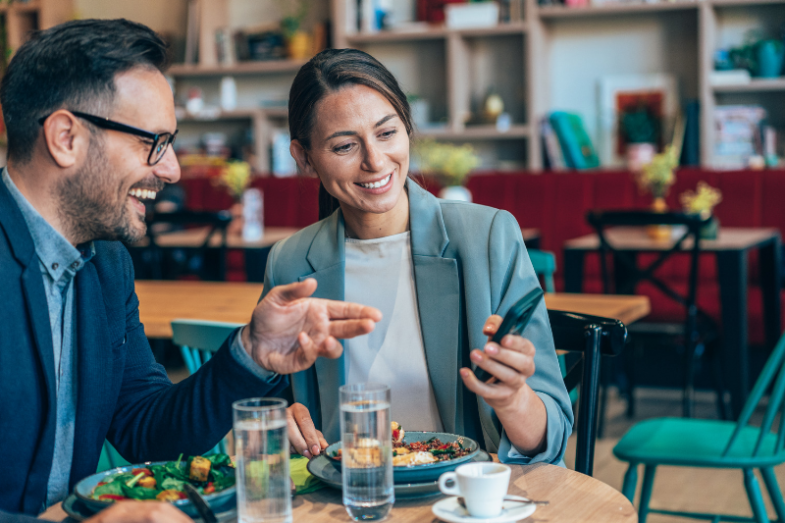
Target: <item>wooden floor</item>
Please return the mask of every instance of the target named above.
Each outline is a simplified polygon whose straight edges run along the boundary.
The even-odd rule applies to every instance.
[[[674,467],[658,467],[650,507],[671,510],[720,513],[752,517],[752,512],[745,493],[741,471]],[[625,415],[626,403],[613,397],[609,403],[605,439],[598,440],[595,452],[595,477],[620,490],[627,464],[619,461],[612,455],[612,448],[633,422],[648,418],[663,416],[681,416],[680,396],[679,391],[644,389],[639,391],[636,405],[637,411],[636,419],[629,421]],[[696,405],[697,418],[716,418],[714,395],[710,393],[700,393]],[[669,523],[694,522],[699,520],[650,514],[646,523]],[[570,441],[565,459],[571,468],[574,459],[575,439],[574,434]],[[762,479],[758,477],[768,509],[769,518],[774,520],[776,516],[764,488]],[[785,466],[780,466],[776,470],[780,487],[785,486]],[[643,473],[642,468],[639,472],[639,490]],[[637,509],[640,491],[634,500]],[[753,419],[756,425],[760,420]]]

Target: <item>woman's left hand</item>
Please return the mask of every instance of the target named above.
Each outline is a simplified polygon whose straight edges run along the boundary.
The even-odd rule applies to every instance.
[[[531,389],[526,386],[526,380],[535,373],[535,347],[530,341],[518,335],[505,335],[500,345],[490,341],[503,321],[499,315],[492,315],[487,320],[483,331],[489,338],[483,351],[476,349],[472,351],[470,356],[472,361],[495,377],[497,381],[490,383],[481,382],[470,368],[461,368],[460,373],[467,388],[481,397],[497,412],[507,410],[519,411],[524,405]]]

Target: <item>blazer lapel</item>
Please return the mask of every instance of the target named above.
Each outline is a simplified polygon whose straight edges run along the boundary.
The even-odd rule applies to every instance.
[[[410,223],[417,225],[411,228],[411,241],[416,289],[423,340],[430,378],[444,429],[448,432],[460,432],[463,423],[458,392],[458,374],[460,362],[460,314],[461,292],[457,260],[444,256],[449,241],[439,204],[431,199],[426,191],[411,181],[407,181],[410,210]]]
[[[314,270],[313,274],[300,277],[300,281],[310,277],[316,279],[318,284],[314,297],[335,300],[343,300],[345,289],[345,256],[344,252],[345,230],[342,214],[340,210],[327,219],[314,239],[306,257]],[[318,358],[314,366],[318,380],[322,428],[326,436],[332,432],[338,435],[339,405],[338,388],[344,384],[345,367],[343,355],[336,359]]]
[[[101,287],[95,267],[92,263],[87,263],[77,275],[75,281],[75,298],[77,357],[77,400],[73,467],[78,467],[80,463],[94,461],[95,451],[103,443],[103,439],[96,434],[101,418],[96,418],[96,413],[106,412],[112,406],[103,404],[112,398],[110,380],[113,355],[108,328],[108,322]]]

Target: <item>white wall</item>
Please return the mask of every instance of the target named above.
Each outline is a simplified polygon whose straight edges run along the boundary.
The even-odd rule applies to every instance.
[[[187,0],[75,0],[76,15],[81,18],[100,18],[104,19],[119,18],[124,18],[144,24],[161,33],[180,36],[185,35]]]

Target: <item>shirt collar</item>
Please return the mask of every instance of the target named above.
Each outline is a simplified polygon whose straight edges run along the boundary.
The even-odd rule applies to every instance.
[[[26,222],[35,247],[36,253],[46,271],[55,282],[66,272],[73,275],[79,270],[92,258],[95,253],[93,242],[88,242],[75,247],[47,222],[41,215],[28,201],[15,185],[9,175],[7,169],[3,169],[2,178],[12,197],[16,202]]]

